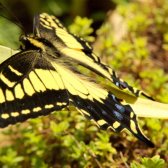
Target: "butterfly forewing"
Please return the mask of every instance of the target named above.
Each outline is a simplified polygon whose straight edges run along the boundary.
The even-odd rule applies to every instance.
[[[2,64],[0,66],[0,87],[1,85],[0,92],[1,95],[0,100],[0,127],[4,127],[10,124],[17,123],[15,122],[23,121],[29,118],[33,118],[42,115],[46,115],[51,112],[55,110],[60,110],[67,105],[69,101],[67,93],[61,78],[58,74],[54,67],[52,66],[50,62],[46,61],[44,57],[41,57],[41,54],[36,51],[32,50],[30,51],[25,51],[17,54],[13,56]]]
[[[134,96],[138,97],[142,95],[148,98],[152,99],[152,98],[143,92],[129,85],[124,81],[117,76],[115,72],[109,67],[101,62],[99,58],[93,52],[93,50],[91,46],[84,39],[80,38],[77,36],[70,33],[60,22],[55,16],[48,15],[47,13],[42,13],[35,19],[36,27],[36,34],[37,34],[41,37],[49,40],[49,41],[53,40],[53,45],[58,48],[60,49],[61,54],[67,57],[69,57],[86,67],[90,69],[109,80],[113,82],[111,83],[113,84],[121,89]]]

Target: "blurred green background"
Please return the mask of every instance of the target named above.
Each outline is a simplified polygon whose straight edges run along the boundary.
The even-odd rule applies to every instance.
[[[32,32],[33,28],[33,15],[39,12],[47,12],[56,15],[70,31],[88,40],[94,48],[95,53],[101,57],[101,59],[115,69],[120,76],[134,86],[143,89],[157,100],[168,104],[168,0],[137,0],[132,1],[126,0],[79,0],[51,0],[43,1],[37,0],[33,1],[23,0],[0,0],[6,7],[0,7],[0,39],[0,44],[6,46],[16,49],[20,47],[19,38],[20,34]],[[71,168],[84,168],[110,168],[129,168],[164,168],[168,167],[168,121],[156,119],[139,119],[140,124],[145,133],[157,146],[152,149],[147,147],[141,142],[125,131],[119,134],[114,133],[109,130],[105,131],[100,130],[91,122],[87,120],[72,108],[71,111],[65,110],[57,112],[47,116],[29,120],[21,124],[17,124],[1,130],[0,137],[0,167],[5,168],[52,168]]]

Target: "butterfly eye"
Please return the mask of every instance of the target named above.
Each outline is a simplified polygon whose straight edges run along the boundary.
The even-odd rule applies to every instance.
[[[21,42],[27,41],[27,37],[25,35],[21,35],[19,39]]]

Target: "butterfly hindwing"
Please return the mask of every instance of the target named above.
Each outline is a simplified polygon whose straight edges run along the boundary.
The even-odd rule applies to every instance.
[[[125,128],[127,129],[138,138],[142,140],[147,144],[150,146],[154,146],[153,145],[142,133],[139,128],[136,116],[133,111],[131,107],[127,104],[122,104],[122,100],[118,99],[111,93],[92,82],[88,79],[82,76],[78,72],[78,74],[71,69],[62,65],[57,64],[53,62],[53,65],[57,70],[60,75],[61,76],[69,95],[70,99],[75,106],[83,115],[91,120],[96,121],[97,125],[104,129],[106,129],[109,127],[113,129],[114,131],[119,132],[123,130]]]
[[[51,112],[55,110],[60,110],[66,106],[69,101],[68,97],[67,92],[61,79],[56,71],[52,66],[45,58],[41,57],[41,54],[34,50],[29,51],[24,51],[13,56],[6,61],[0,65],[0,96],[1,94],[0,101],[0,127],[4,127],[10,124],[14,124],[14,123],[23,121],[29,118],[33,118],[42,115],[46,115]]]

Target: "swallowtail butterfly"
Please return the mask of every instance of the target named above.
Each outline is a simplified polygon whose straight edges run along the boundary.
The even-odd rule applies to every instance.
[[[138,125],[137,118],[131,106],[122,99],[122,96],[117,96],[114,91],[127,91],[129,96],[130,95],[137,98],[141,95],[149,98],[146,94],[130,86],[125,82],[118,78],[115,72],[109,67],[101,62],[99,58],[94,54],[91,46],[84,40],[70,33],[59,21],[56,17],[45,13],[37,15],[34,19],[34,31],[33,35],[21,36],[20,40],[24,46],[20,52],[14,55],[5,61],[0,66],[0,127],[5,127],[10,124],[14,124],[18,122],[22,122],[30,118],[34,118],[42,115],[46,115],[54,111],[60,110],[68,106],[70,102],[76,107],[78,111],[91,120],[95,121],[102,129],[110,128],[116,132],[119,132],[125,129],[129,130],[132,134],[152,148],[154,144],[143,135]],[[71,63],[75,63],[88,69],[108,80],[112,83],[112,91],[110,91],[93,82],[75,67],[71,67]]]

